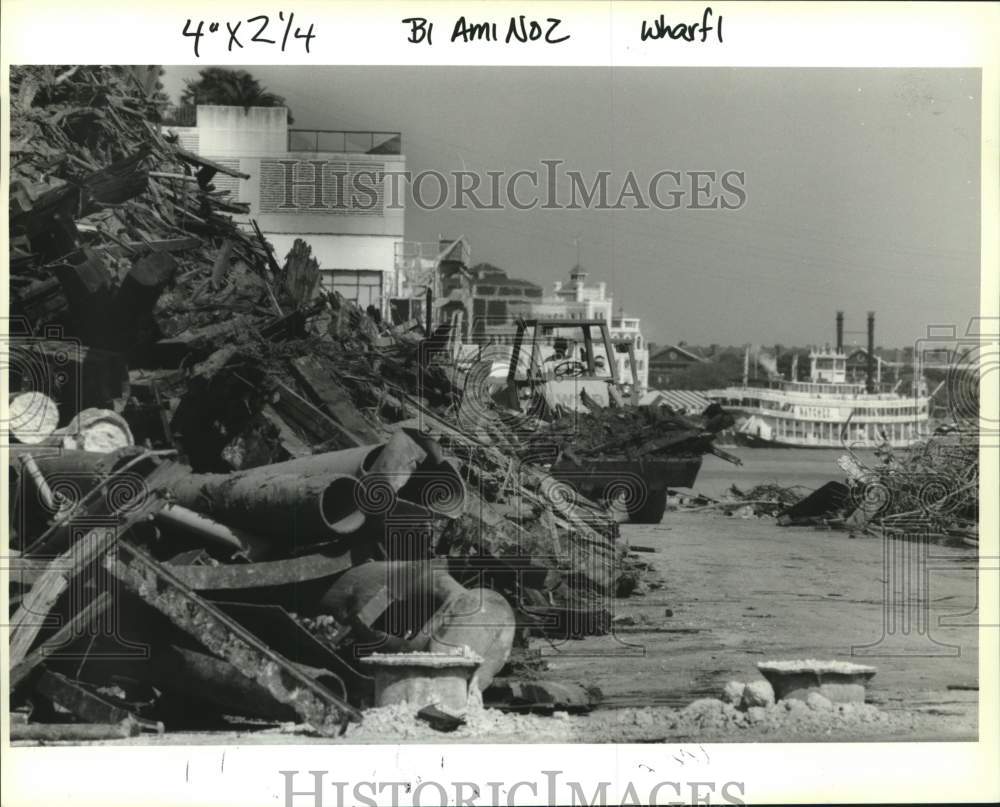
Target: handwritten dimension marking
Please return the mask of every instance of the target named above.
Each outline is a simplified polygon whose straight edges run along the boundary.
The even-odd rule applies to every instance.
[[[225,30],[228,34],[227,50],[232,53],[234,46],[240,49],[245,48],[244,41],[248,45],[255,44],[276,45],[278,41],[267,36],[271,18],[267,15],[258,15],[244,20],[224,21]],[[307,30],[303,32],[301,27],[296,27],[292,34],[294,12],[289,12],[287,22],[283,11],[278,11],[278,23],[284,23],[284,30],[281,39],[281,51],[285,53],[290,35],[294,44],[295,40],[303,40],[305,52],[310,53],[311,40],[315,37],[314,24],[310,23]],[[199,20],[196,25],[189,17],[183,27],[182,36],[194,38],[193,46],[195,58],[200,58],[200,44],[203,36],[219,33],[222,29],[222,22],[212,21],[207,23],[207,30],[205,20]],[[245,21],[248,27],[241,33],[240,28]],[[279,30],[280,25],[274,27]]]

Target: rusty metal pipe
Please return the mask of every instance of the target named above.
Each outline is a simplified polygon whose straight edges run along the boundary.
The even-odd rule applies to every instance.
[[[226,523],[256,532],[287,537],[296,542],[311,543],[355,532],[365,522],[365,516],[358,506],[358,482],[353,476],[328,472],[324,475],[302,476],[278,470],[280,466],[265,466],[236,474],[193,474],[178,480],[170,486],[170,491],[176,501],[183,506]]]
[[[371,465],[384,447],[384,443],[311,455],[265,466],[272,472],[282,474],[292,474],[302,477],[324,476],[332,474],[339,474],[357,477],[364,473]]]

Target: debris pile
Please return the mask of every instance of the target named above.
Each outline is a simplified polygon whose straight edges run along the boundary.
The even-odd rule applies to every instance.
[[[732,423],[732,417],[713,403],[697,418],[676,414],[667,407],[590,406],[584,389],[580,394],[589,411],[564,413],[525,438],[522,456],[547,464],[553,476],[564,486],[606,506],[618,514],[618,519],[642,523],[659,523],[663,516],[670,487],[692,487],[705,454],[711,453],[738,465],[742,461],[715,445],[713,441],[718,433]]]
[[[254,222],[240,226],[231,216],[248,212],[212,184],[216,175],[243,175],[187,151],[160,132],[160,107],[147,76],[119,67],[14,67],[11,72],[12,413],[10,422],[11,688],[21,736],[74,737],[294,721],[334,736],[373,702],[373,676],[359,661],[372,653],[435,652],[463,646],[483,659],[473,680],[487,697],[512,648],[533,631],[566,638],[609,630],[607,603],[620,573],[616,522],[605,510],[578,494],[568,498],[540,466],[516,459],[521,440],[499,420],[470,432],[455,419],[463,387],[434,357],[433,343],[415,322],[392,326],[335,294],[317,293],[319,266],[300,240],[280,266]],[[527,694],[515,679],[498,680],[519,704],[567,696]]]
[[[934,436],[923,443],[900,453],[887,448],[877,452],[878,465],[869,466],[852,453],[842,457],[838,463],[848,476],[851,512],[845,521],[845,526],[853,531],[881,535],[900,536],[921,535],[940,540],[956,540],[978,546],[979,492],[979,435],[975,430]]]
[[[844,529],[853,533],[904,537],[917,535],[947,542],[978,546],[979,478],[979,442],[977,433],[967,431],[936,435],[908,449],[895,451],[888,447],[875,450],[875,462],[868,463],[852,450],[838,459],[838,464],[847,477],[845,481],[832,480],[812,491],[800,485],[786,487],[770,481],[745,490],[733,484],[722,498],[715,499],[702,495],[676,497],[671,504],[687,511],[711,510],[742,518],[775,517],[779,526],[813,526],[826,529]]]
[[[681,456],[713,453],[739,464],[739,460],[718,448],[712,441],[717,433],[732,425],[732,416],[722,410],[717,404],[712,404],[697,418],[675,413],[668,407],[594,407],[583,413],[574,413],[555,419],[547,429],[540,429],[532,438],[532,443],[538,444],[553,439],[561,448],[581,457],[590,457],[621,453],[631,458],[669,454]],[[575,419],[571,440],[566,437],[567,432],[562,421],[567,416]]]
[[[690,512],[697,511],[713,511],[740,518],[757,518],[783,516],[803,499],[803,486],[782,486],[775,482],[765,482],[745,490],[734,484],[718,499],[699,494],[673,497],[672,504],[676,507]]]

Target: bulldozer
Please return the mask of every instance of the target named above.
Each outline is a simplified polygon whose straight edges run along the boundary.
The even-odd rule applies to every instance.
[[[712,446],[711,440],[725,421],[718,412],[706,412],[700,421],[667,411],[646,410],[639,406],[639,386],[632,342],[612,340],[605,319],[518,319],[508,360],[499,364],[505,378],[492,371],[492,400],[506,411],[520,413],[531,427],[523,430],[532,460],[546,466],[553,477],[589,499],[611,506],[633,523],[659,523],[664,513],[669,487],[693,487],[706,452],[734,459]],[[630,383],[620,380],[618,356],[626,356],[631,376]]]

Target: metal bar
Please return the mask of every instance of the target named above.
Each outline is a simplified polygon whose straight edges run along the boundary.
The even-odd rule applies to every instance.
[[[353,565],[350,550],[336,556],[329,556],[322,554],[310,554],[291,559],[241,564],[225,564],[217,566],[195,565],[172,566],[170,571],[193,590],[243,590],[291,585],[334,576],[350,569]]]
[[[105,565],[128,588],[215,654],[230,662],[242,673],[268,690],[275,699],[291,706],[302,719],[324,736],[337,736],[348,720],[360,720],[360,712],[325,687],[312,679],[284,657],[277,653],[213,604],[196,594],[165,566],[138,548],[123,543],[118,546],[117,558],[108,557]]]

